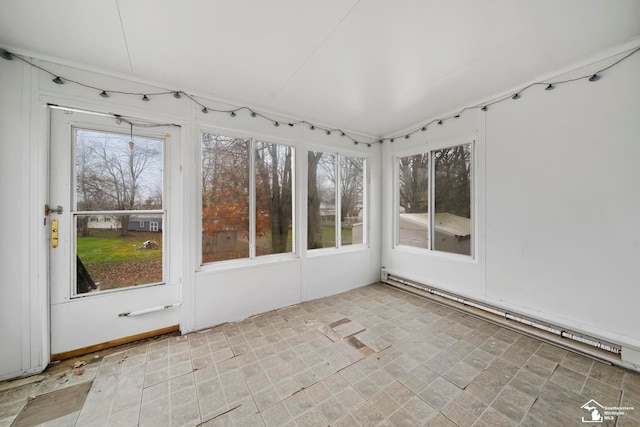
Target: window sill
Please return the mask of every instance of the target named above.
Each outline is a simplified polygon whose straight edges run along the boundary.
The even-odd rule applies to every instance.
[[[248,269],[285,263],[296,262],[300,260],[299,255],[292,253],[288,253],[286,254],[281,254],[265,255],[252,259],[246,258],[231,260],[213,262],[201,265],[196,270],[196,274],[222,271]]]
[[[354,245],[343,246],[340,248],[331,247],[333,248],[322,248],[307,250],[306,253],[306,257],[311,258],[319,257],[323,256],[336,255],[359,252],[369,251],[370,247],[365,244],[360,244]]]

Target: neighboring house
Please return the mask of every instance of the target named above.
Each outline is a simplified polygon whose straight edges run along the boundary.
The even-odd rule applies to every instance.
[[[320,209],[319,207],[320,213],[321,221],[335,221],[335,217],[336,213],[335,204],[327,204],[323,202],[320,203]]]
[[[89,216],[88,219],[87,228],[92,229],[113,229],[118,230],[122,227],[118,217],[114,216],[104,215],[96,215],[94,216]]]
[[[132,231],[141,231],[162,232],[162,224],[163,220],[161,216],[155,215],[137,215],[133,216],[130,216],[128,225],[127,230]]]

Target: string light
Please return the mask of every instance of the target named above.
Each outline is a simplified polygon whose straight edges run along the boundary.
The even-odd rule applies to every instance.
[[[14,57],[52,76],[54,83],[61,85],[66,82],[76,84],[83,87],[96,90],[101,97],[108,98],[110,93],[129,95],[142,96],[142,101],[150,101],[149,95],[155,96],[171,94],[177,99],[181,99],[183,94],[192,101],[203,107],[201,111],[205,113],[212,111],[219,113],[227,113],[236,118],[236,110],[247,109],[254,118],[259,116],[264,119],[272,122],[275,127],[279,127],[280,123],[274,119],[254,111],[247,107],[241,107],[234,110],[224,110],[212,109],[205,106],[193,96],[179,90],[163,91],[144,94],[140,93],[103,89],[78,81],[62,77],[37,64],[31,62],[20,55],[13,54],[0,48],[0,57],[11,62]],[[595,82],[601,79],[601,73],[611,68],[640,51],[639,46],[627,54],[606,67],[592,74],[561,81],[546,83],[538,82],[532,83],[512,94],[487,103],[465,108],[458,114],[443,119],[433,120],[427,124],[404,135],[404,139],[409,139],[412,134],[421,131],[426,131],[429,125],[433,123],[443,125],[445,121],[454,118],[459,118],[465,110],[478,108],[482,111],[487,111],[489,106],[510,99],[516,100],[521,98],[522,92],[536,85],[546,85],[545,90],[553,90],[558,85],[587,79],[591,82]],[[354,144],[358,146],[358,140],[341,130],[333,129],[340,132],[341,137],[347,137],[352,140]],[[381,144],[386,140],[392,142],[400,136],[383,138],[377,141]],[[304,123],[309,123],[304,120],[287,124],[291,127]],[[326,135],[331,135],[331,130],[325,130]],[[314,130],[317,126],[310,124],[310,129]],[[371,147],[370,142],[366,146]]]
[[[593,83],[601,79],[601,73],[610,69],[631,56],[639,52],[640,52],[640,47],[636,47],[636,48],[604,68],[594,73],[560,81],[555,81],[550,83],[546,82],[538,82],[532,83],[522,88],[516,92],[493,101],[480,104],[474,106],[466,107],[461,111],[464,111],[470,109],[479,109],[484,112],[488,111],[489,106],[511,99],[516,100],[521,98],[522,92],[534,86],[541,85],[545,85],[545,90],[549,91],[555,89],[556,86],[586,79]],[[459,112],[458,114],[439,120],[433,120],[428,124],[409,133],[412,134],[420,130],[426,130],[425,128],[429,126],[429,124],[434,123],[441,125],[447,120],[461,117]],[[386,137],[379,141],[381,143],[386,140],[392,142],[400,136]]]

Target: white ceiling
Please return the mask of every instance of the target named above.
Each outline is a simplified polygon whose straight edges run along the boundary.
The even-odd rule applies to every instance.
[[[640,36],[640,0],[195,0],[0,0],[0,47],[18,49],[100,69],[108,73],[124,74],[165,84],[167,88],[192,91],[263,111],[271,111],[373,136],[387,136],[524,84],[602,51]]]

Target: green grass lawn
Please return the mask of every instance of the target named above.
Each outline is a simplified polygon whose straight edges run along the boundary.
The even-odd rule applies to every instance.
[[[157,283],[162,281],[162,233],[130,231],[127,236],[120,236],[118,230],[91,230],[88,237],[77,237],[76,244],[77,254],[94,282],[101,284],[101,290],[105,290],[151,283]],[[159,249],[138,249],[146,239],[158,243]]]
[[[86,237],[78,237],[76,241],[76,246],[77,254],[83,262],[93,264],[101,262],[108,263],[116,262],[123,263],[134,263],[151,260],[157,260],[162,258],[162,233],[142,232],[129,232],[128,235],[123,237],[116,231],[104,230],[106,231],[92,231],[90,236]],[[137,249],[146,240],[156,241],[161,249],[156,250],[139,250]]]

